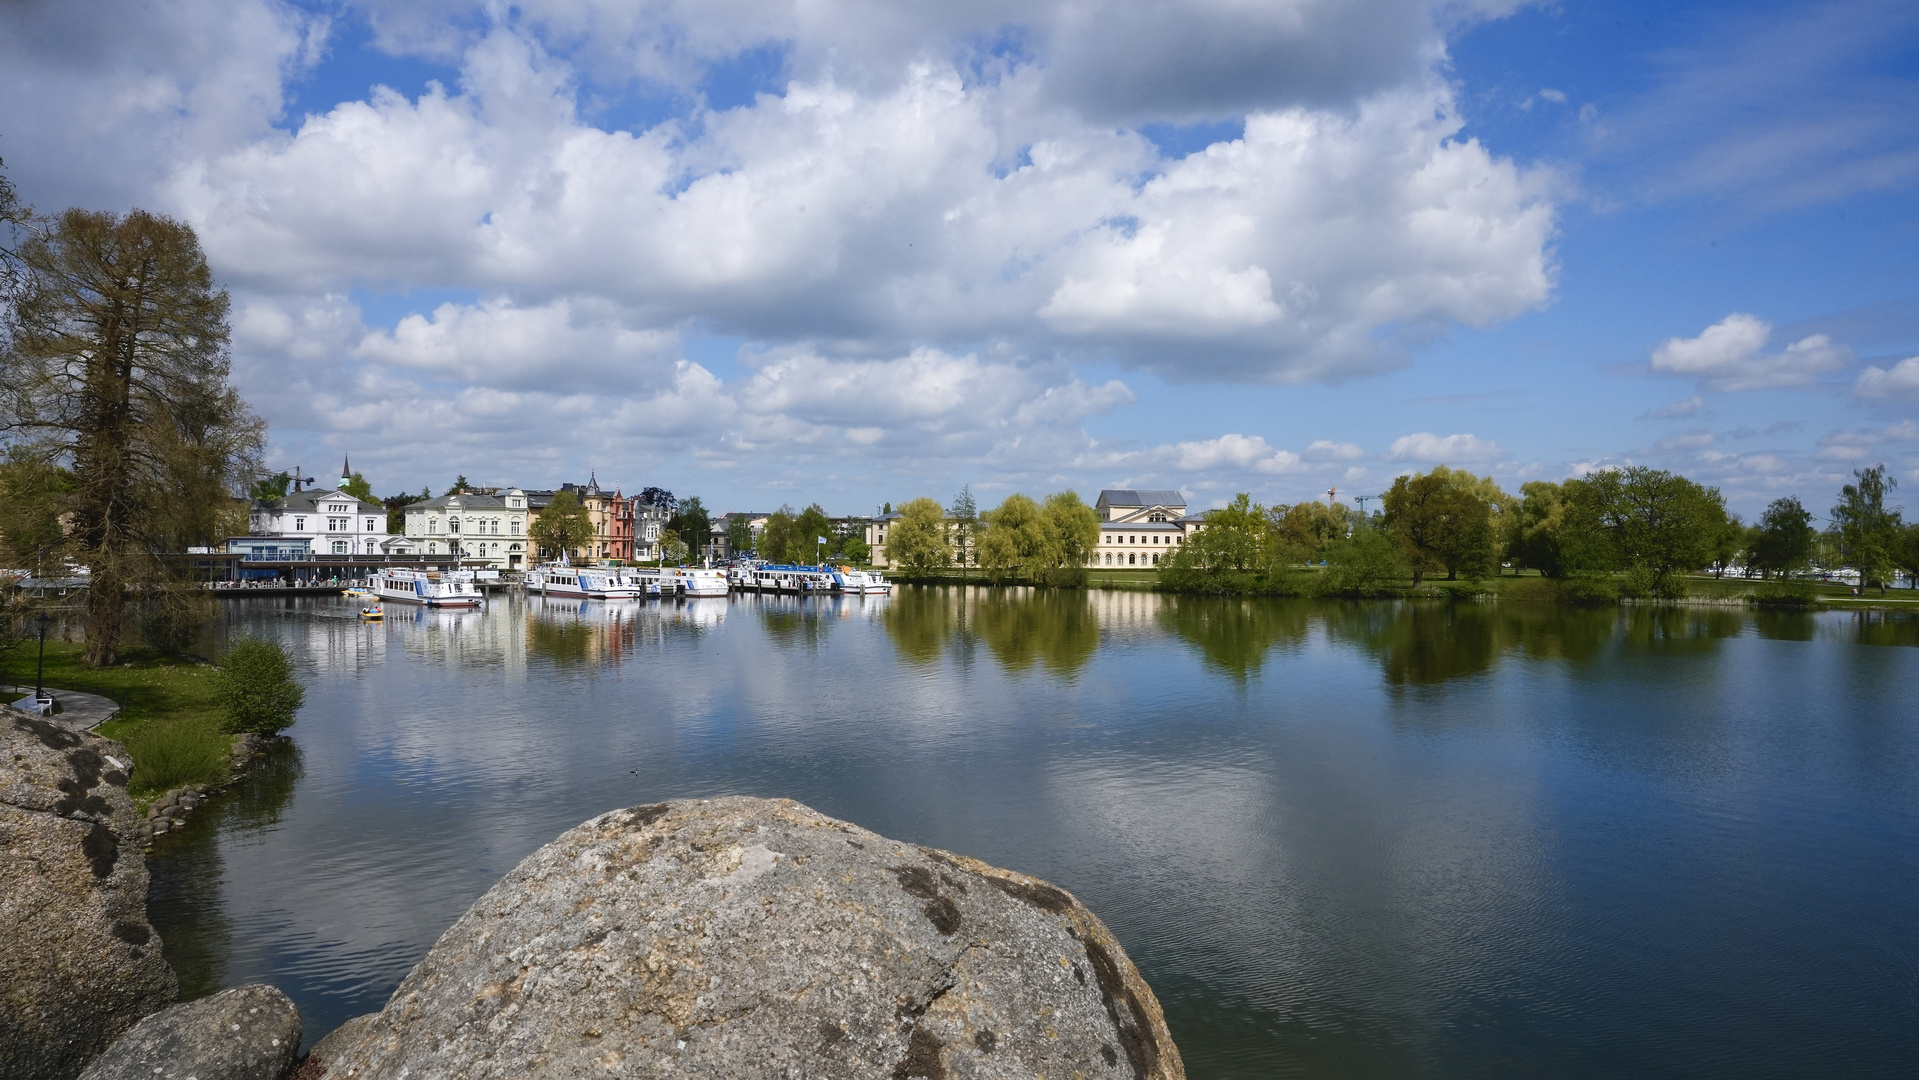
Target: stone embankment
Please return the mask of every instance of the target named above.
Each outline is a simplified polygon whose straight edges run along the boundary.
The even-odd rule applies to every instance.
[[[148,876],[139,845],[140,817],[126,791],[131,758],[119,744],[45,718],[0,706],[0,928],[0,1076],[68,1080],[128,1027],[174,1000],[178,986],[145,913]]]
[[[255,734],[244,734],[236,740],[229,759],[229,773],[226,781],[217,785],[190,785],[169,790],[151,804],[138,835],[143,844],[184,826],[188,817],[205,803],[209,796],[223,791],[242,778],[253,760],[266,757],[268,746],[289,741],[285,736],[268,737]]]

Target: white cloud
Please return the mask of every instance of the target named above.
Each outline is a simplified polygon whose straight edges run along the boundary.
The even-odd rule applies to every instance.
[[[626,389],[655,384],[674,373],[678,336],[661,330],[633,329],[620,325],[614,311],[582,312],[575,303],[562,299],[537,308],[521,308],[504,299],[476,305],[441,304],[430,316],[411,314],[401,319],[391,331],[377,330],[366,334],[351,353],[355,358],[427,370],[488,386],[550,389]]]
[[[1387,460],[1398,461],[1458,464],[1494,461],[1505,457],[1506,453],[1490,440],[1483,440],[1472,434],[1454,434],[1442,437],[1429,432],[1420,432],[1399,437],[1391,445],[1387,454]]]
[[[1825,335],[1812,335],[1794,343],[1781,352],[1768,355],[1762,352],[1773,329],[1769,323],[1747,313],[1732,313],[1694,338],[1668,338],[1653,351],[1651,364],[1655,372],[1696,377],[1715,390],[1735,391],[1811,384],[1818,376],[1847,367],[1853,359],[1850,349],[1830,341]]]
[[[1308,459],[1316,461],[1342,461],[1353,460],[1363,457],[1364,453],[1358,445],[1348,442],[1336,442],[1324,439],[1312,441],[1307,448],[1305,455]]]
[[[1871,398],[1898,398],[1919,396],[1919,357],[1910,357],[1899,362],[1889,369],[1883,369],[1875,365],[1867,367],[1856,379],[1852,391],[1855,396]]]
[[[1818,460],[1849,463],[1861,463],[1882,457],[1885,445],[1919,441],[1919,424],[1911,420],[1903,420],[1884,428],[1833,432],[1819,440],[1821,448],[1817,454]]]

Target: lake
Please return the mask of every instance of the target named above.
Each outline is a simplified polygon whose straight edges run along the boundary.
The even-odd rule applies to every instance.
[[[219,631],[286,643],[308,687],[294,743],[153,852],[152,916],[189,997],[256,980],[277,984],[299,1004],[310,1042],[350,1016],[373,1011],[465,908],[527,854],[586,817],[633,804],[731,793],[788,797],[895,838],[960,852],[1068,887],[1108,923],[1160,997],[1191,1077],[1911,1076],[1919,1049],[1919,617],[1881,612],[1768,613],[1732,608],[1567,609],[1527,604],[1225,600],[1148,594],[904,587],[891,597],[580,604],[511,595],[470,613],[390,607],[385,624],[362,624],[346,599],[229,600]]]

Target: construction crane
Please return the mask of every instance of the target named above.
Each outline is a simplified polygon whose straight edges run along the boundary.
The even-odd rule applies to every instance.
[[[1335,503],[1337,488],[1336,487],[1329,487],[1327,494],[1329,498],[1329,508]]]

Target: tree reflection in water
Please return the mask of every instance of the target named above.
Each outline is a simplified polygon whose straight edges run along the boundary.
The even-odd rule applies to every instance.
[[[970,587],[902,586],[895,591],[881,620],[901,657],[921,667],[935,663],[949,644],[962,651],[982,643],[1004,669],[1021,674],[1038,665],[1054,675],[1072,676],[1088,663],[1099,647],[1101,626],[1087,593],[1081,590]]]
[[[300,749],[291,743],[272,744],[265,758],[255,760],[241,781],[203,806],[180,831],[158,838],[148,860],[151,875],[148,905],[153,926],[162,939],[164,956],[179,977],[181,1001],[189,1001],[212,994],[226,985],[226,960],[232,953],[232,920],[222,907],[224,866],[220,845],[221,833],[256,833],[276,828],[303,772]]]
[[[1170,596],[1163,598],[1157,613],[1159,625],[1195,647],[1206,665],[1243,683],[1249,675],[1258,673],[1268,652],[1277,647],[1298,648],[1306,642],[1315,608],[1311,601]]]

